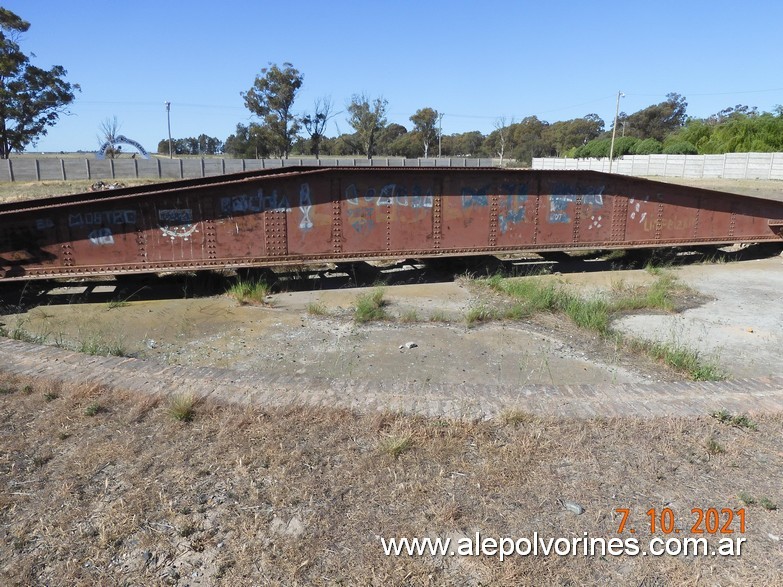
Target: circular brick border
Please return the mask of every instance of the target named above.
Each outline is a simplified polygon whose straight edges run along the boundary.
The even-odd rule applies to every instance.
[[[395,411],[432,417],[467,418],[492,418],[507,410],[517,410],[541,416],[584,418],[625,416],[636,417],[689,416],[704,415],[723,409],[733,413],[775,413],[783,411],[783,376],[777,376],[716,382],[667,382],[643,384],[494,386],[427,384],[392,384],[318,379],[295,376],[270,376],[260,372],[242,372],[219,368],[168,366],[156,362],[124,357],[97,357],[53,347],[0,338],[0,372],[17,377],[57,381],[65,385],[102,385],[113,389],[152,395],[187,393],[225,403],[270,406],[300,405],[347,408],[362,412]]]

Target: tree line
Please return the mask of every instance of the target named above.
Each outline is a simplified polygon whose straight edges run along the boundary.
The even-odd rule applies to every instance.
[[[237,125],[235,131],[224,142],[212,141],[221,152],[239,158],[286,158],[290,155],[331,156],[387,156],[413,158],[438,156],[451,157],[490,157],[530,166],[533,157],[608,157],[614,133],[614,157],[630,154],[702,154],[757,151],[766,152],[783,150],[783,106],[778,106],[772,114],[744,105],[729,107],[704,119],[687,116],[687,98],[677,93],[668,94],[665,100],[630,114],[619,112],[616,131],[596,114],[552,123],[531,115],[518,121],[498,117],[490,134],[474,131],[445,135],[441,131],[443,114],[431,107],[423,107],[410,116],[411,128],[387,121],[388,101],[382,97],[354,94],[348,102],[344,112],[352,131],[332,137],[326,135],[327,123],[337,115],[333,102],[327,97],[318,98],[309,112],[297,116],[293,106],[304,81],[304,75],[288,62],[280,66],[271,63],[256,77],[252,88],[241,94],[248,109],[258,121]],[[177,153],[197,154],[192,147],[177,149]],[[164,153],[166,148],[162,140],[159,149]]]

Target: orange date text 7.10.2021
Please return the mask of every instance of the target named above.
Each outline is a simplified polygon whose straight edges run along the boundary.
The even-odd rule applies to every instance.
[[[677,534],[688,531],[692,534],[723,534],[744,533],[746,528],[745,508],[735,510],[728,508],[691,508],[691,518],[683,524],[678,526],[673,509],[665,507],[660,510],[653,508],[646,512],[647,518],[644,525],[649,524],[648,528],[650,533]],[[616,508],[616,512],[620,515],[618,533],[628,532],[634,533],[638,530],[631,526],[629,519],[632,511],[628,508]]]

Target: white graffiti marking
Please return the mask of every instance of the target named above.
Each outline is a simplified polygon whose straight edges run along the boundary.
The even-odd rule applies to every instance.
[[[175,227],[163,226],[159,226],[164,236],[168,237],[173,241],[178,238],[188,241],[194,233],[198,232],[197,225],[192,225],[189,224]]]
[[[313,228],[313,223],[310,218],[312,207],[312,203],[309,185],[308,183],[303,183],[300,187],[299,204],[299,208],[302,214],[302,218],[299,225],[299,229],[307,231]]]
[[[173,241],[178,238],[188,241],[193,234],[197,231],[197,224],[192,224],[193,218],[192,209],[162,209],[158,211],[158,220],[166,224],[159,224],[162,234]]]
[[[92,244],[101,246],[106,245],[113,245],[114,243],[113,235],[111,229],[107,228],[102,228],[91,231],[88,236],[89,239]]]

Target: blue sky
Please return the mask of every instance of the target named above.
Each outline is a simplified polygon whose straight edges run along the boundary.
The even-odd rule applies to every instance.
[[[655,2],[613,1],[441,0],[380,2],[344,0],[287,2],[279,1],[92,1],[4,0],[1,5],[32,23],[20,43],[38,67],[64,66],[70,80],[83,88],[65,116],[30,151],[96,150],[100,123],[117,116],[121,132],[153,151],[167,134],[165,102],[170,100],[172,135],[177,139],[202,133],[224,140],[238,124],[252,121],[240,95],[268,63],[290,62],[304,74],[304,84],[294,108],[301,113],[310,110],[316,97],[331,96],[337,110],[343,110],[354,93],[385,97],[389,104],[389,120],[411,128],[409,118],[418,108],[431,107],[443,113],[443,134],[478,130],[487,135],[500,117],[520,119],[533,115],[550,122],[597,113],[610,127],[618,90],[625,92],[620,109],[629,113],[664,100],[669,91],[686,96],[689,116],[705,117],[728,106],[747,104],[768,112],[783,101],[780,36],[783,2],[768,0],[751,2],[660,0]],[[330,124],[329,135],[352,131],[342,113]]]

